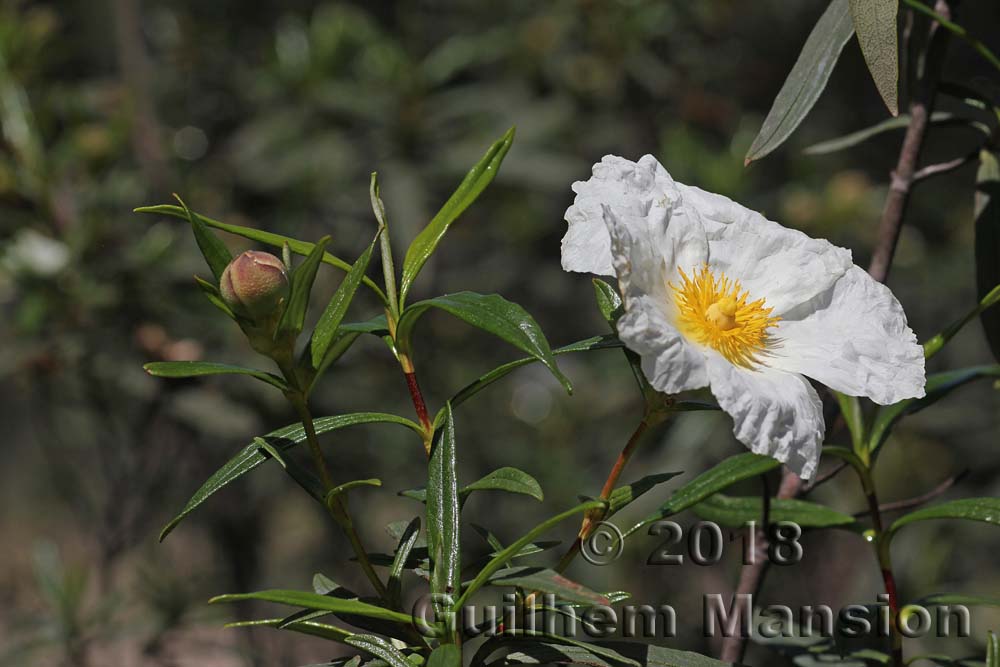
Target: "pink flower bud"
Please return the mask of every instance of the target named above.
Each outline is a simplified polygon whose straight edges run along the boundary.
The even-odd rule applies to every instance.
[[[246,251],[234,259],[225,269],[220,280],[220,290],[222,298],[237,314],[256,320],[263,319],[277,314],[282,301],[288,299],[290,288],[286,267],[280,259],[266,252],[254,251]]]

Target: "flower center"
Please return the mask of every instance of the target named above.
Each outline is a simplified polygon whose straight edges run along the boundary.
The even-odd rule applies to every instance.
[[[706,264],[691,276],[680,270],[680,285],[669,283],[678,311],[677,327],[686,337],[700,344],[713,348],[733,364],[749,368],[761,362],[759,355],[765,351],[771,341],[768,332],[781,318],[769,315],[773,309],[766,307],[764,298],[749,302],[749,295],[738,282],[723,275],[716,277]]]

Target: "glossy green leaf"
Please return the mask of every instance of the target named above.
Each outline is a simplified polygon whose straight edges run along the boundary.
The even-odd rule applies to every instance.
[[[331,346],[337,337],[339,328],[369,265],[375,243],[379,237],[378,233],[375,238],[358,259],[339,286],[321,315],[314,329],[310,342],[310,350],[312,367],[316,369],[323,367],[324,360]]]
[[[875,452],[885,441],[891,432],[892,427],[904,416],[917,412],[939,401],[955,389],[977,379],[995,377],[1000,377],[1000,364],[993,364],[937,373],[928,376],[925,389],[925,397],[918,399],[908,399],[892,405],[880,408],[874,419],[869,438],[869,450]]]
[[[390,601],[397,606],[401,600],[401,584],[402,574],[410,554],[420,535],[420,529],[421,523],[419,517],[415,517],[409,523],[400,537],[398,543],[393,561],[390,567],[387,588]]]
[[[765,156],[779,147],[794,131],[810,111],[826,85],[843,48],[854,32],[850,14],[848,0],[833,0],[812,30],[796,62],[777,95],[760,131],[752,143],[745,159],[746,164]]]
[[[782,465],[779,461],[770,457],[747,452],[728,458],[681,487],[655,512],[625,533],[626,536],[649,524],[680,512],[699,503],[710,496],[740,481],[763,474]]]
[[[288,389],[286,383],[278,376],[267,372],[228,364],[210,362],[190,361],[147,362],[143,367],[150,375],[167,378],[187,378],[214,375],[229,374],[245,375],[256,378],[282,390]]]
[[[504,569],[499,571],[489,578],[488,583],[494,586],[508,586],[517,587],[554,594],[559,599],[572,602],[595,605],[606,605],[610,603],[606,597],[578,583],[572,581],[551,569],[531,566],[520,566]]]
[[[293,459],[284,457],[279,449],[261,437],[255,437],[254,441],[264,454],[274,459],[297,484],[319,503],[326,505],[326,490],[320,480],[310,471]]]
[[[572,508],[550,518],[540,523],[520,538],[497,554],[481,569],[465,589],[453,607],[456,611],[461,609],[468,598],[485,585],[489,579],[526,546],[533,542],[535,538],[565,520],[569,518],[591,510],[607,508],[605,502],[594,500],[584,502]]]
[[[899,47],[897,41],[897,24],[898,0],[850,0],[850,11],[853,25],[867,65],[878,90],[890,113],[895,117],[898,113]]]
[[[432,651],[427,660],[426,667],[462,667],[462,653],[460,648],[453,644],[442,644]]]
[[[251,442],[212,475],[193,495],[179,514],[170,521],[162,530],[160,536],[161,541],[185,518],[212,495],[230,483],[258,466],[268,458],[257,442]],[[321,434],[350,426],[373,423],[391,423],[407,427],[419,434],[423,433],[419,426],[410,420],[395,415],[384,413],[352,413],[350,414],[319,418],[313,421],[317,434]],[[279,451],[286,451],[306,440],[305,432],[300,422],[277,430],[263,436],[264,440]]]
[[[892,524],[889,530],[892,534],[905,525],[921,521],[945,519],[957,519],[977,521],[996,525],[1000,525],[1000,498],[968,498],[955,500],[933,506],[922,508],[901,517]]]
[[[851,516],[813,502],[795,499],[771,498],[769,504],[769,521],[774,522],[793,522],[804,528],[847,526],[854,524],[856,520]],[[763,506],[762,498],[758,496],[746,497],[733,497],[719,493],[711,496],[692,508],[700,518],[731,528],[741,527],[750,521],[761,522]]]
[[[995,286],[1000,285],[1000,151],[981,150],[980,155],[974,204],[975,226],[975,255],[977,291],[980,299],[985,298]],[[1000,309],[991,309],[980,312],[980,317],[990,348],[995,360],[1000,362]]]
[[[406,253],[403,264],[399,299],[402,306],[418,274],[450,226],[493,180],[513,141],[515,131],[513,127],[492,145],[483,157],[468,173],[455,191],[434,217],[412,242]]]
[[[338,496],[345,493],[350,490],[364,486],[380,487],[382,484],[381,480],[376,478],[368,478],[370,479],[355,480],[338,485],[331,489],[325,495],[325,503],[329,505],[334,502],[334,499]]]
[[[543,363],[568,391],[573,391],[570,382],[559,370],[549,344],[534,318],[519,305],[511,302],[496,294],[486,295],[466,291],[438,297],[415,303],[407,308],[402,314],[397,327],[397,339],[400,345],[406,345],[411,340],[414,326],[421,315],[431,308],[440,309],[478,328],[497,336]]]
[[[289,630],[303,634],[318,637],[324,639],[342,642],[354,634],[338,627],[310,620],[300,620],[285,624],[285,619],[279,618],[242,621],[226,624],[225,628],[239,628],[268,627],[279,629]]]
[[[373,635],[356,634],[346,639],[345,643],[349,644],[357,648],[365,651],[389,664],[390,667],[415,667],[406,658],[404,654],[396,648],[388,641],[380,637]]]
[[[287,305],[278,324],[276,337],[286,333],[297,335],[303,328],[311,292],[323,254],[325,246],[329,243],[331,237],[325,236],[314,246],[313,250],[301,264],[295,268],[291,275],[291,291]]]
[[[623,509],[653,488],[683,473],[681,472],[667,472],[646,476],[637,481],[614,489],[608,499],[609,505],[607,517]]]
[[[910,115],[902,114],[895,117],[886,119],[869,127],[832,139],[817,143],[804,149],[804,154],[817,155],[829,154],[857,146],[871,138],[893,130],[906,128],[910,122]],[[970,122],[951,112],[936,111],[931,114],[930,123],[936,125],[966,124]]]
[[[607,321],[612,333],[617,334],[617,322],[624,312],[624,307],[621,297],[613,287],[605,281],[595,277],[592,281],[594,288],[596,301],[603,318]],[[651,400],[659,400],[659,394],[651,388],[641,368],[641,358],[634,352],[623,346],[622,350],[629,364],[638,387],[646,399],[648,404]]]
[[[207,226],[224,231],[270,246],[281,249],[287,244],[292,252],[307,257],[314,250],[314,244],[298,240],[285,236],[253,228],[225,223],[194,212],[194,217]],[[187,220],[186,212],[181,207],[172,205],[156,205],[134,208],[135,213],[158,214]],[[325,251],[323,255],[323,262],[346,272],[350,271],[351,265],[347,262]],[[384,304],[387,298],[380,288],[369,278],[365,277],[362,282],[374,291]]]
[[[525,472],[513,467],[503,467],[492,472],[477,481],[462,488],[460,494],[463,498],[469,495],[472,491],[481,490],[500,490],[512,493],[527,495],[541,502],[544,497],[541,487],[535,478]]]
[[[179,203],[184,216],[190,223],[198,246],[217,282],[220,280],[225,269],[232,260],[232,256],[225,244],[211,232],[200,218],[192,213],[185,203],[175,193],[175,197]]]
[[[413,618],[409,615],[383,608],[353,599],[346,599],[317,594],[312,592],[289,590],[265,590],[243,594],[228,594],[215,597],[210,600],[210,604],[253,600],[257,600],[310,609],[362,616],[409,625]]]
[[[440,594],[457,592],[460,584],[460,504],[457,482],[454,422],[450,407],[446,404],[446,416],[444,425],[435,432],[428,468],[427,514],[428,520],[428,548],[433,567],[431,582],[432,593]]]
[[[380,251],[384,283],[388,302],[387,306],[394,320],[398,320],[401,305],[398,298],[394,262],[388,225],[386,217],[385,208],[380,195],[377,173],[372,172],[370,182],[370,199],[373,211],[381,232],[379,236],[380,242]]]
[[[981,298],[980,302],[963,316],[951,324],[947,328],[924,343],[925,358],[931,358],[938,352],[970,321],[978,316],[983,316],[987,310],[1000,303],[1000,283]]]

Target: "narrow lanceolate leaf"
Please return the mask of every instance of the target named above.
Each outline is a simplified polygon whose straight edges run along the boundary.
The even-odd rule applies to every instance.
[[[145,364],[143,368],[151,375],[158,377],[171,378],[186,378],[213,375],[230,374],[236,374],[250,376],[283,390],[288,388],[282,379],[276,375],[263,371],[227,364],[210,362],[190,361],[169,361],[167,362],[152,362]]]
[[[408,249],[404,259],[400,287],[400,304],[404,303],[414,280],[450,226],[493,180],[513,141],[515,128],[511,128],[507,133],[492,145],[480,161],[470,170],[456,190],[429,223],[415,238]]]
[[[287,333],[298,334],[303,329],[310,294],[326,246],[330,240],[330,236],[325,236],[317,243],[308,257],[293,272],[291,278],[291,291],[288,303],[278,325],[276,335]]]
[[[818,155],[827,154],[854,147],[871,138],[890,131],[907,127],[910,122],[910,115],[902,114],[895,117],[886,119],[869,127],[832,139],[812,145],[803,150],[804,154]],[[950,124],[965,124],[969,122],[950,112],[936,111],[931,114],[930,122],[935,125]]]
[[[427,660],[426,667],[462,667],[462,653],[459,647],[453,644],[443,644],[433,650]]]
[[[1000,597],[988,597],[975,595],[959,594],[933,594],[921,598],[918,603],[925,606],[941,606],[956,605],[975,606],[1000,607]]]
[[[977,521],[996,525],[1000,525],[1000,498],[988,498],[969,498],[956,500],[920,509],[906,515],[896,520],[890,528],[890,532],[894,532],[900,528],[911,523],[921,521],[945,519],[959,519]]]
[[[208,229],[198,216],[194,215],[183,201],[178,196],[174,195],[180,204],[184,215],[190,222],[197,243],[206,261],[216,280],[219,281],[225,269],[232,260],[232,256],[223,242]]]
[[[854,524],[856,520],[850,515],[839,512],[823,505],[803,500],[772,498],[769,503],[769,521],[774,522],[793,522],[804,528],[847,526]],[[713,495],[693,507],[693,511],[701,518],[728,527],[740,527],[751,521],[761,522],[764,501],[759,496],[747,497],[732,497],[720,493]]]
[[[986,660],[986,667],[1000,667],[1000,636],[993,632],[989,632],[988,634]]]
[[[605,281],[594,277],[593,284],[595,291],[595,297],[599,310],[613,333],[617,334],[617,322],[624,312],[624,307],[621,297],[613,287]],[[641,358],[634,352],[623,346],[623,351],[632,371],[638,387],[647,399],[656,395],[656,390],[652,390],[641,368]]]
[[[374,635],[367,635],[357,634],[345,639],[346,643],[369,653],[379,659],[386,662],[391,667],[414,667],[406,658],[406,656],[385,639]]]
[[[614,489],[608,499],[609,504],[608,517],[626,507],[653,488],[681,474],[681,472],[668,472],[646,476],[635,482]]]
[[[313,251],[315,244],[297,240],[289,237],[258,229],[222,222],[194,212],[192,216],[208,227],[214,228],[280,249],[287,245],[291,251],[298,255],[307,256]],[[184,209],[178,206],[170,205],[155,205],[135,208],[133,211],[137,213],[158,214],[183,219],[188,219]],[[322,261],[345,272],[350,271],[351,265],[342,259],[324,251]],[[372,289],[384,303],[387,299],[379,286],[366,276],[363,280],[365,285]]]
[[[980,164],[978,169],[974,211],[975,215],[975,251],[977,291],[981,300],[995,286],[1000,284],[1000,152],[984,150],[980,152]],[[995,359],[1000,362],[1000,308],[981,312],[980,318],[991,350]]]
[[[179,514],[170,521],[160,533],[161,541],[185,518],[212,495],[265,461],[269,457],[255,440],[245,447],[218,470],[196,491]],[[349,426],[372,423],[391,423],[407,427],[418,433],[422,433],[421,428],[412,421],[399,416],[385,413],[352,413],[350,414],[319,418],[314,422],[317,433],[321,434]],[[300,422],[269,433],[261,438],[280,452],[287,451],[306,440],[305,432]]]
[[[265,590],[251,593],[222,595],[210,599],[210,603],[223,603],[250,600],[257,600],[316,610],[321,610],[341,614],[350,614],[410,625],[413,621],[411,616],[356,600],[333,597],[304,591],[286,590]]]
[[[321,315],[313,332],[310,342],[310,352],[313,369],[319,369],[323,364],[324,358],[337,337],[338,328],[342,321],[367,270],[378,235],[376,237],[355,263],[336,291]]]
[[[850,14],[848,0],[833,0],[814,27],[789,75],[778,93],[761,129],[752,144],[745,159],[746,164],[765,156],[780,146],[794,131],[810,111],[826,85],[843,48],[854,32]]]
[[[232,320],[236,321],[237,317],[230,307],[222,299],[221,294],[217,285],[209,282],[197,276],[194,276],[196,283],[209,302],[224,313]]]
[[[978,379],[1000,377],[1000,363],[967,368],[928,375],[925,387],[925,397],[918,399],[908,399],[892,405],[880,408],[873,421],[869,439],[869,450],[875,452],[885,441],[891,432],[892,428],[902,417],[919,411],[937,402],[959,387]]]
[[[559,599],[569,602],[596,605],[606,605],[610,603],[607,597],[589,589],[582,585],[573,581],[550,569],[531,566],[519,566],[501,570],[495,573],[489,580],[489,585],[519,587],[553,594]]]
[[[397,340],[404,346],[411,340],[414,326],[422,314],[431,308],[440,309],[474,326],[498,337],[530,355],[546,366],[568,391],[573,391],[570,382],[561,372],[556,364],[555,357],[548,342],[534,318],[520,306],[496,294],[486,295],[466,291],[417,302],[405,309],[397,326]]]
[[[401,599],[401,581],[403,572],[410,554],[420,535],[420,517],[415,517],[406,527],[399,540],[389,574],[387,588],[390,601],[397,605]]]
[[[460,502],[457,484],[454,423],[450,406],[446,406],[446,422],[436,433],[429,463],[427,501],[428,533],[428,547],[433,566],[431,581],[432,592],[439,594],[457,593],[460,582],[460,569],[459,526]]]
[[[659,509],[627,532],[626,536],[649,524],[672,515],[693,506],[739,481],[763,474],[781,465],[779,461],[769,457],[748,452],[728,458],[689,482],[676,491]]]
[[[537,480],[527,473],[516,468],[510,467],[504,467],[490,473],[479,480],[462,488],[460,494],[463,498],[469,495],[472,491],[481,490],[500,490],[529,496],[539,501],[544,500],[543,492]]]
[[[225,628],[239,628],[268,627],[288,630],[325,639],[342,642],[354,634],[338,627],[310,620],[300,620],[286,623],[287,619],[277,618],[246,621],[241,621],[226,624]]]
[[[898,90],[899,64],[897,36],[897,26],[898,0],[850,0],[850,11],[853,25],[867,65],[878,90],[890,113],[895,117],[898,113]]]

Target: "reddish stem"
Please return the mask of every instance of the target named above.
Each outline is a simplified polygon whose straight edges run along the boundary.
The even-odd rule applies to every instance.
[[[406,371],[404,374],[409,392],[420,424],[425,433],[425,447],[429,450],[429,438],[433,431],[433,426],[429,416],[427,408],[414,371]]]

